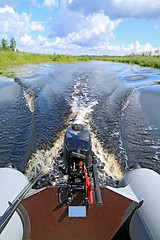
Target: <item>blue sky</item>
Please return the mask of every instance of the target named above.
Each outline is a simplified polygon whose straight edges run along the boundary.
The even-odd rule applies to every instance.
[[[107,54],[112,55],[124,55],[134,53],[152,52],[153,54],[157,49],[160,50],[160,0],[154,0],[151,1],[147,0],[89,0],[0,0],[0,24],[1,28],[0,35],[0,39],[5,38],[9,41],[13,36],[17,43],[17,48],[21,51],[44,53],[56,53],[76,55],[87,54],[103,55]]]

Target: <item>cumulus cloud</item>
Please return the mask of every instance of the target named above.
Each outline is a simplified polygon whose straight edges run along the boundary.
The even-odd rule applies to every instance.
[[[134,43],[128,44],[126,47],[124,44],[113,46],[115,45],[110,45],[106,46],[106,50],[105,48],[102,50],[106,51],[105,50],[109,52],[106,54],[117,55],[126,55],[134,53],[137,54],[141,54],[145,52],[150,52],[154,53],[156,49],[157,48],[155,48],[149,43],[147,43],[143,45],[140,44],[139,41],[137,41],[133,44]]]
[[[38,41],[39,43],[43,43],[47,42],[47,38],[44,37],[40,35],[38,35]]]
[[[30,35],[26,34],[25,35],[21,37],[19,41],[20,45],[29,46],[35,47],[34,46],[36,45],[36,41],[32,39],[32,37]]]
[[[49,43],[47,39],[47,38],[44,37],[40,35],[35,39],[34,40],[30,34],[25,34],[19,39],[18,44],[18,49],[21,51],[33,52],[38,53],[44,53],[53,54],[54,52],[54,47],[53,49],[54,43]]]
[[[45,27],[39,22],[33,21],[31,23],[31,31],[37,32],[38,31],[45,31]]]
[[[138,41],[127,45],[122,44],[116,45],[112,45],[112,40],[115,38],[114,31],[123,20],[123,18],[146,18],[151,19],[160,17],[160,0],[152,0],[152,3],[148,0],[99,0],[101,1],[95,0],[90,1],[84,0],[44,0],[40,7],[46,7],[53,10],[53,8],[58,7],[56,12],[48,19],[49,23],[47,26],[47,31],[49,26],[51,31],[48,40],[46,37],[36,34],[46,30],[45,26],[46,22],[32,21],[32,16],[24,12],[20,13],[14,11],[13,7],[4,5],[1,5],[2,2],[9,3],[17,2],[13,0],[8,0],[4,1],[2,0],[0,4],[0,23],[1,27],[0,38],[9,39],[14,36],[17,42],[17,46],[20,51],[26,51],[44,53],[52,53],[71,54],[75,55],[88,54],[103,55],[107,54],[114,55],[124,55],[133,53],[154,52],[155,48],[149,43],[142,45]],[[34,0],[34,4],[38,4],[38,0]],[[159,25],[155,25],[155,29],[159,29]],[[35,35],[31,35],[33,31]]]
[[[68,39],[69,41],[81,46],[92,46],[97,45],[97,43],[110,41],[109,40],[114,38],[113,31],[115,28],[120,22],[120,20],[115,21],[111,21],[109,18],[109,17],[99,13],[100,14],[95,14],[91,15],[86,18],[85,17],[81,23],[77,25],[76,32],[74,32],[68,35]]]
[[[51,35],[50,33],[50,38],[56,38],[54,37],[65,38],[66,43],[67,42],[72,43],[79,46],[94,46],[98,42],[109,41],[109,39],[113,39],[114,38],[113,31],[118,25],[121,21],[119,20],[110,20],[110,18],[103,13],[95,13],[91,15],[85,16],[80,13],[74,12],[68,9],[64,6],[63,6],[58,13],[51,23],[52,31]]]
[[[0,23],[1,29],[0,34],[0,38],[4,38],[9,39],[12,37],[17,38],[24,35],[24,34],[28,34],[31,31],[36,32],[41,31],[45,31],[45,27],[42,24],[42,22],[31,21],[31,15],[26,14],[28,13],[23,12],[20,14],[16,12],[15,12],[13,8],[9,6],[5,6],[0,8]]]
[[[7,13],[5,14],[9,13],[14,14],[15,13],[13,8],[9,6],[6,5],[4,8],[0,8],[0,14],[2,14]]]
[[[55,41],[49,42],[48,39],[40,35],[38,35],[37,39],[32,39],[31,35],[27,34],[26,34],[20,38],[19,46],[19,50],[22,51],[36,52],[39,53],[53,54],[54,52],[62,54],[83,55],[87,55],[85,54],[92,55],[127,55],[133,53],[137,54],[141,54],[144,52],[151,52],[153,53],[158,49],[160,50],[160,46],[159,48],[154,48],[150,43],[147,43],[143,45],[141,45],[139,41],[126,45],[123,44],[119,45],[113,45],[108,42],[105,42],[97,43],[97,45],[92,46],[88,45],[88,46],[77,45],[75,44],[67,38],[63,38],[57,37],[56,36]]]
[[[23,12],[24,13],[19,14],[16,12],[15,12],[13,8],[9,6],[4,6],[6,7],[0,8],[0,23],[1,29],[0,36],[3,37],[7,37],[8,35],[15,36],[13,37],[18,36],[22,34],[24,34],[29,31],[30,27],[30,16]]]
[[[111,18],[116,19],[123,18],[127,18],[131,17],[135,18],[139,18],[156,19],[160,17],[160,1],[158,0],[151,0],[153,1],[147,0],[126,0],[100,0],[102,1],[94,0],[90,1],[82,0],[81,1],[77,0],[72,0],[72,2],[68,3],[68,8],[73,11],[81,12],[86,15],[93,14],[91,13],[103,12]]]
[[[155,48],[149,43],[144,44],[146,45],[141,45],[138,40],[137,42],[136,40],[134,52],[138,54],[139,53],[150,52],[154,53],[153,52],[157,49]]]
[[[79,46],[72,43],[67,42],[66,39],[56,38],[56,41],[52,42],[48,42],[47,38],[43,38],[40,34],[35,41],[30,35],[25,34],[22,38],[21,36],[19,47],[18,47],[20,51],[25,51],[32,52],[49,54],[53,54],[54,52],[62,54],[81,55],[87,55],[85,54],[92,55],[125,55],[133,53],[140,54],[144,52],[151,52],[153,53],[158,49],[160,50],[160,48],[154,48],[150,43],[148,43],[144,45],[142,45],[137,41],[133,45],[133,43],[126,45],[123,44],[119,45],[114,45],[107,43],[100,44],[95,46]]]
[[[92,47],[86,47],[88,48],[80,47],[80,46],[76,49],[77,48],[72,48],[72,54],[77,55],[82,54],[86,54],[86,51],[88,55],[113,55],[117,56],[119,55],[123,56],[124,55],[128,55],[133,53],[137,54],[141,54],[145,52],[150,52],[154,53],[157,48],[155,48],[149,43],[147,43],[143,45],[140,44],[139,41],[135,41],[137,42],[126,45],[123,44],[119,45],[113,45],[109,43],[102,43],[96,46]],[[160,48],[159,49],[160,51]]]
[[[61,8],[57,14],[50,23],[52,31],[50,38],[56,39],[56,43],[60,50],[65,50],[64,45],[69,50],[74,54],[104,54],[118,55],[123,54],[121,55],[129,54],[133,52],[138,53],[149,51],[154,51],[154,47],[153,47],[148,43],[142,46],[138,41],[130,44],[126,46],[123,44],[115,46],[111,44],[112,40],[115,38],[114,31],[119,24],[123,21],[123,18],[146,18],[151,19],[160,17],[160,0],[154,0],[151,2],[148,0],[141,0],[143,1],[135,0],[100,0],[102,1],[94,0],[90,1],[82,0],[62,0],[61,3]],[[73,48],[75,48],[74,53],[73,52]]]

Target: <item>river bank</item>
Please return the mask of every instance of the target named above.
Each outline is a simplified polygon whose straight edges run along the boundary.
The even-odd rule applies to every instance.
[[[71,63],[84,61],[88,61],[88,57],[80,57],[65,55],[56,54],[52,55],[44,54],[31,53],[21,52],[6,52],[2,51],[4,52],[0,52],[0,74],[1,76],[14,77],[16,76],[16,74],[14,70],[12,68],[17,65],[30,64],[38,64],[46,62],[51,63]]]
[[[159,68],[160,68],[160,56],[151,56],[133,55],[134,56],[128,55],[130,56],[93,56],[88,58],[91,60],[103,61],[116,62],[131,64],[134,64],[139,65],[143,67]]]
[[[126,56],[105,56],[107,55],[101,56],[75,56],[56,54],[52,55],[44,54],[33,53],[19,52],[6,52],[2,51],[4,52],[0,52],[0,74],[1,76],[14,77],[16,76],[16,71],[12,68],[17,65],[30,64],[34,64],[47,63],[45,62],[52,63],[66,63],[83,62],[87,62],[92,60],[101,61],[117,62],[130,64],[134,64],[139,65],[143,67],[160,68],[160,56],[148,56],[136,55],[130,56],[132,55]]]

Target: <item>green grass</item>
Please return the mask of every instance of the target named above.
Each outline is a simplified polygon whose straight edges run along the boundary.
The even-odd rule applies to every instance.
[[[86,61],[93,60],[104,61],[117,62],[131,64],[137,64],[144,67],[160,68],[160,57],[158,56],[142,56],[138,55],[130,56],[118,56],[120,57],[114,56],[115,57],[109,56],[73,56],[56,54],[52,55],[42,54],[31,53],[21,52],[6,52],[0,51],[0,75],[12,77],[15,77],[16,74],[12,68],[16,65],[31,64],[37,64],[46,62],[51,63],[70,63]]]
[[[136,55],[134,56],[127,56],[121,57],[114,56],[116,57],[106,56],[92,56],[88,59],[93,60],[104,61],[117,62],[131,64],[137,64],[141,66],[145,67],[160,68],[160,57],[154,56],[144,56]]]
[[[88,61],[88,58],[86,57],[79,57],[64,55],[56,54],[52,55],[42,54],[31,53],[19,52],[2,52],[4,51],[0,52],[0,75],[11,77],[15,77],[15,73],[16,74],[13,70],[10,69],[16,65],[31,64],[37,64],[46,62],[51,63],[73,63],[79,61]]]

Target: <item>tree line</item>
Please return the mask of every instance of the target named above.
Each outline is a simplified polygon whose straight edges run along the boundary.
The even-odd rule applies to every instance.
[[[15,53],[16,47],[16,42],[14,38],[12,38],[11,37],[10,44],[8,44],[7,40],[3,38],[2,38],[0,47],[0,51],[14,51]]]

